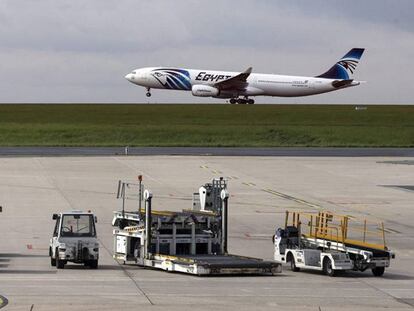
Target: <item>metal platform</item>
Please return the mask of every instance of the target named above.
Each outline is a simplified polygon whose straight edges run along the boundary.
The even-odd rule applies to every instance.
[[[113,222],[114,252],[115,258],[129,264],[136,264],[146,267],[198,275],[252,274],[259,275],[281,273],[281,264],[277,262],[229,254],[227,250],[228,230],[228,194],[226,190],[226,180],[220,178],[202,186],[193,200],[193,210],[184,210],[180,212],[160,211],[152,211],[152,195],[146,189],[144,193],[145,200],[143,209],[139,209],[135,212],[128,212],[124,211],[126,195],[124,190],[127,188],[125,183],[120,182],[118,188],[123,190],[118,192],[123,200],[123,211],[114,212]]]

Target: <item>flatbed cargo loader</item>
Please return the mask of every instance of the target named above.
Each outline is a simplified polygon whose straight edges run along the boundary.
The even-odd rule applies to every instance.
[[[385,232],[383,223],[377,223],[366,220],[360,220],[354,217],[334,214],[330,212],[307,213],[301,212],[290,212],[286,211],[285,228],[278,228],[274,237],[274,259],[284,263],[289,263],[293,271],[298,271],[302,268],[324,271],[326,275],[334,276],[337,272],[346,270],[363,271],[371,269],[374,276],[383,276],[386,267],[389,267],[391,259],[396,255],[386,247]]]
[[[193,197],[193,209],[179,212],[152,210],[152,193],[145,189],[144,196],[145,207],[135,212],[126,212],[125,210],[114,212],[113,224],[114,246],[114,258],[129,264],[135,264],[145,267],[197,275],[254,274],[268,274],[272,275],[281,271],[281,264],[274,261],[266,261],[261,259],[229,254],[227,250],[228,230],[228,196],[225,179],[215,179],[211,184],[207,184]],[[122,185],[118,189],[125,189]],[[123,197],[122,191],[119,197]]]

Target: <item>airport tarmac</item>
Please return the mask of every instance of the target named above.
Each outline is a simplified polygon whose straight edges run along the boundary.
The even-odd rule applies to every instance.
[[[3,310],[165,310],[375,310],[381,309],[404,310],[414,308],[414,165],[414,158],[392,157],[292,157],[152,156],[115,156],[83,157],[0,157],[0,204],[3,208],[0,218],[0,306],[8,301]],[[283,225],[286,209],[302,211],[324,209],[356,216],[370,217],[384,221],[387,232],[387,243],[397,256],[382,278],[373,277],[370,271],[331,278],[316,272],[292,272],[285,266],[282,274],[274,276],[228,277],[198,277],[140,268],[135,266],[121,265],[112,258],[112,212],[121,208],[115,196],[118,179],[136,181],[138,174],[144,175],[144,184],[154,192],[153,209],[165,210],[191,208],[191,194],[214,177],[227,177],[230,192],[229,251],[236,254],[272,259],[273,248],[271,238],[275,228]],[[62,271],[50,266],[48,244],[53,228],[52,213],[73,209],[92,210],[98,217],[97,229],[101,245],[99,270],[90,270],[78,265],[70,264]],[[127,201],[129,209],[136,207],[136,201]]]

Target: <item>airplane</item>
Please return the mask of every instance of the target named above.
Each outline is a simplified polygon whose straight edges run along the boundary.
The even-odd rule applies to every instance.
[[[354,80],[353,75],[363,53],[364,48],[353,48],[326,72],[314,77],[294,76],[252,73],[252,66],[240,73],[236,72],[206,70],[188,69],[165,67],[149,67],[137,69],[126,75],[125,78],[132,83],[147,88],[146,96],[151,97],[151,89],[162,89],[191,91],[193,96],[229,99],[230,104],[254,104],[254,100],[248,97],[259,96],[296,97],[314,95],[360,85],[361,81]]]

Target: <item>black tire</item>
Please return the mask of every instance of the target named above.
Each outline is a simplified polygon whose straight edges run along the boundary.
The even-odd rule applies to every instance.
[[[49,253],[51,264],[51,266],[54,266],[52,267],[56,266],[56,259],[53,258],[53,256],[51,248],[49,248]]]
[[[64,260],[60,260],[59,258],[58,251],[56,248],[56,254],[55,252],[56,256],[55,254],[56,258],[56,265],[57,269],[64,269],[65,265],[65,261]]]
[[[332,268],[332,264],[330,258],[326,257],[325,257],[323,261],[323,272],[327,275],[332,277],[336,275],[336,271]]]
[[[254,104],[254,100],[253,99],[249,99],[248,98],[247,103],[251,105],[252,104]]]
[[[88,264],[91,269],[97,269],[98,267],[98,260],[90,260],[88,263]]]
[[[237,103],[236,99],[232,98],[230,100],[230,104],[236,104]]]
[[[372,272],[375,277],[379,277],[383,276],[383,275],[385,271],[385,267],[376,267],[372,269]]]
[[[151,97],[151,93],[149,92],[147,92],[146,95],[147,97]]]
[[[287,261],[291,263],[290,264],[291,271],[296,272],[300,271],[300,268],[297,267],[295,261],[294,257],[290,252],[287,259]]]

